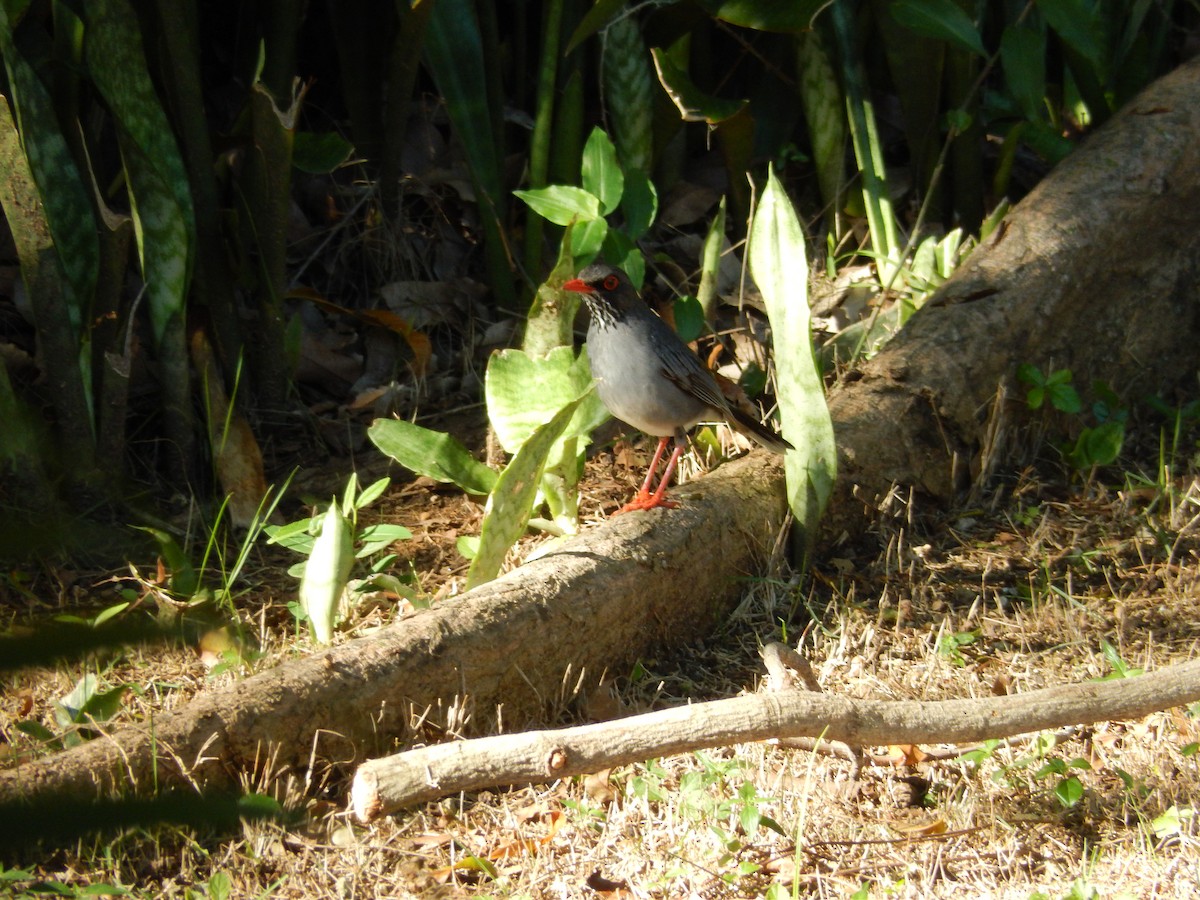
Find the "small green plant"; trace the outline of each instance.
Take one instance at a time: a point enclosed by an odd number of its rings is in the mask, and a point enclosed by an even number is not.
[[[94,674],[88,673],[81,677],[70,692],[54,702],[54,717],[61,731],[61,737],[56,735],[42,724],[33,720],[25,720],[17,723],[17,729],[47,747],[57,750],[73,747],[98,736],[99,732],[95,726],[113,717],[119,710],[124,697],[131,685],[123,684],[102,691],[100,679]]]
[[[316,640],[324,645],[330,643],[334,629],[343,616],[346,587],[355,560],[376,556],[396,541],[411,539],[411,531],[399,524],[381,523],[358,529],[357,523],[358,512],[378,499],[391,483],[386,477],[359,491],[356,474],[351,474],[340,502],[335,498],[323,513],[281,526],[267,526],[268,543],[275,543],[304,555],[305,559],[289,568],[289,573],[301,581],[298,599],[288,605],[299,622],[307,621]],[[388,577],[384,570],[396,559],[394,553],[375,558],[371,566],[371,578],[361,584],[359,590],[380,585],[379,579],[388,579],[386,586],[406,597],[410,593],[398,579]]]
[[[556,185],[530,190],[518,190],[513,193],[540,216],[559,226],[572,226],[566,238],[571,257],[584,266],[601,252],[609,263],[623,269],[638,288],[643,284],[645,272],[645,261],[635,242],[651,228],[657,213],[657,194],[651,180],[640,168],[623,171],[619,163],[616,148],[606,132],[596,127],[591,133],[584,147],[581,166],[581,186]],[[621,213],[622,227],[611,226],[607,218]]]
[[[1103,655],[1113,671],[1095,680],[1100,681],[1116,680],[1140,676],[1145,672],[1142,668],[1129,666],[1122,658],[1116,648],[1106,640],[1101,639],[1101,646]]]
[[[1074,385],[1072,372],[1068,369],[1055,370],[1045,374],[1038,368],[1025,362],[1018,367],[1017,379],[1028,387],[1026,399],[1029,410],[1040,410],[1047,401],[1055,410],[1072,415],[1082,412],[1082,401]]]
[[[978,629],[967,630],[954,633],[944,633],[939,637],[937,645],[937,652],[956,666],[960,667],[966,665],[966,659],[962,651],[979,640],[982,632]]]
[[[1089,411],[1097,424],[1084,426],[1073,443],[1068,443],[1062,448],[1064,457],[1075,471],[1082,472],[1113,463],[1120,454],[1123,445],[1126,421],[1128,413],[1113,390],[1102,381],[1095,381],[1092,386],[1096,398]],[[1083,416],[1083,402],[1073,383],[1073,375],[1069,369],[1060,369],[1046,373],[1028,363],[1018,366],[1017,379],[1027,387],[1026,402],[1031,411],[1041,409],[1047,404],[1062,413],[1073,416]]]

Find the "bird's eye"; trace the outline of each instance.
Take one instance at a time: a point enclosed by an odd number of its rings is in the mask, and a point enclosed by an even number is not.
[[[609,274],[603,280],[602,284],[605,290],[615,290],[619,284],[619,278],[614,274]]]

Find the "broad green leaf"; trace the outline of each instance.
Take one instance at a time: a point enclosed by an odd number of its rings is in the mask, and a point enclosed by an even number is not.
[[[676,299],[673,306],[674,329],[683,341],[691,343],[704,333],[705,325],[705,318],[703,309],[697,299],[691,296],[685,296]]]
[[[570,235],[570,254],[578,261],[581,266],[592,260],[599,253],[611,231],[606,220],[599,217],[592,219],[579,221],[572,227]]]
[[[635,170],[649,171],[653,160],[653,132],[654,80],[651,61],[636,18],[630,16],[615,18],[606,30],[601,61],[601,78],[613,138],[621,164],[626,175]]]
[[[920,35],[948,42],[983,57],[988,56],[977,27],[961,6],[951,0],[898,0],[889,7],[893,18],[903,26]]]
[[[1004,31],[1001,41],[1001,59],[1009,91],[1027,119],[1034,120],[1042,117],[1045,91],[1045,65],[1046,43],[1044,31],[1020,25],[1010,25]]]
[[[128,685],[119,685],[108,691],[97,691],[91,694],[81,710],[81,721],[92,720],[98,722],[103,722],[109,719],[119,711],[122,699],[128,690]]]
[[[615,147],[606,133],[597,126],[591,133],[584,147],[581,168],[582,185],[585,192],[589,193],[597,199],[600,215],[608,215],[618,206],[625,190],[625,179],[618,162]]]
[[[727,22],[756,30],[797,33],[810,29],[818,12],[828,5],[828,0],[700,0],[700,5],[715,17]]]
[[[564,227],[576,221],[586,221],[598,218],[601,214],[601,204],[599,199],[592,193],[579,187],[564,185],[553,185],[544,188],[513,191],[514,195],[526,202],[533,210],[547,220]]]
[[[574,276],[578,268],[571,250],[571,236],[575,226],[568,226],[560,245],[559,256],[554,268],[543,284],[538,287],[529,311],[521,347],[528,353],[535,357],[543,356],[556,347],[574,343],[574,324],[581,300],[577,293],[562,290],[561,285]]]
[[[292,164],[298,169],[304,172],[314,174],[326,174],[332,172],[346,162],[354,150],[353,145],[336,132],[315,133],[309,132],[297,132],[294,136]]]
[[[1087,0],[1037,0],[1037,7],[1048,24],[1065,43],[1079,54],[1092,66],[1094,74],[1100,74],[1106,55],[1104,47],[1103,26],[1104,5]]]
[[[67,721],[62,722],[60,718],[60,724],[68,724],[80,722],[83,711],[91,697],[95,694],[98,686],[97,676],[91,673],[87,673],[78,680],[70,692],[57,701],[58,710],[66,714]]]
[[[640,290],[645,279],[645,260],[641,250],[625,233],[611,228],[606,235],[601,249],[606,260],[626,272],[635,287]]]
[[[813,349],[807,293],[808,275],[803,231],[791,203],[771,167],[767,185],[751,225],[749,253],[750,271],[764,298],[773,333],[782,434],[796,448],[786,453],[785,462],[790,507],[803,531],[806,546],[811,547],[816,534],[816,525],[831,494],[836,474],[836,450],[833,429]]]
[[[713,125],[732,117],[748,104],[746,100],[731,100],[715,97],[697,87],[686,72],[675,64],[664,49],[654,47],[651,51],[659,81],[685,121],[704,122]]]
[[[535,431],[566,405],[580,397],[593,381],[585,350],[577,354],[570,346],[560,346],[539,359],[515,349],[499,351],[490,358],[485,378],[485,394],[489,419],[503,448],[509,453],[516,453]],[[576,405],[578,413],[563,430],[563,437],[589,437],[592,430],[607,419],[608,415],[598,397],[592,394]]]
[[[488,499],[477,552],[468,572],[466,588],[470,589],[495,578],[509,549],[526,529],[548,457],[587,398],[578,396],[562,407],[546,422],[534,430],[499,476],[494,490]]]
[[[635,241],[647,232],[657,216],[658,206],[657,193],[653,183],[647,175],[639,170],[634,170],[625,180],[625,187],[620,206],[625,218],[625,232],[629,238]]]
[[[376,419],[368,429],[368,437],[383,452],[410,470],[443,483],[453,483],[468,493],[481,496],[490,493],[496,481],[496,472],[475,459],[465,447],[451,435],[424,428],[402,420]]]

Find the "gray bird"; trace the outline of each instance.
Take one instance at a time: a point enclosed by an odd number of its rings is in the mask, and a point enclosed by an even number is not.
[[[591,314],[587,337],[588,354],[599,397],[613,416],[660,440],[644,482],[632,501],[617,512],[678,506],[664,498],[674,470],[686,446],[686,431],[703,419],[721,419],[774,452],[781,453],[793,445],[746,413],[730,406],[710,371],[666,323],[646,306],[623,271],[600,262],[583,268],[575,279],[566,282],[562,288],[581,294]],[[674,436],[676,445],[655,491],[649,490],[667,443]]]

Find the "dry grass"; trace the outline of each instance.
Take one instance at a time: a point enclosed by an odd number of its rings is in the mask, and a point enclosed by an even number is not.
[[[1088,897],[1192,897],[1200,895],[1200,830],[1188,811],[1200,806],[1200,773],[1186,746],[1200,739],[1195,717],[1185,710],[1170,710],[1133,722],[1115,722],[1015,738],[960,761],[957,748],[872,748],[873,760],[857,777],[851,762],[769,743],[656,760],[586,779],[503,792],[453,797],[366,828],[350,825],[339,803],[304,797],[297,784],[258,783],[307,811],[297,826],[246,824],[239,835],[202,835],[167,827],[3,856],[4,865],[26,867],[75,889],[101,881],[148,897],[236,897],[728,897],[847,896],[864,887],[874,897]],[[1196,608],[1200,539],[1194,530],[1198,483],[1184,480],[1171,491],[1111,492],[1094,483],[1067,490],[1030,480],[1015,487],[1013,501],[997,513],[967,512],[915,529],[916,510],[884,523],[864,546],[835,548],[805,580],[785,572],[748,585],[745,600],[720,632],[696,646],[676,648],[615,685],[620,710],[635,711],[758,689],[760,644],[784,638],[801,645],[827,691],[872,698],[942,698],[1020,691],[1112,673],[1102,640],[1130,667],[1159,668],[1195,655],[1200,629]],[[200,661],[139,652],[124,655],[105,677],[143,685],[121,716],[133,720],[206,687]],[[299,651],[268,598],[283,594],[264,571],[257,612],[248,616],[272,660]],[[61,697],[79,673],[65,669],[21,673],[4,696]],[[454,524],[454,500],[433,509],[414,556],[454,577],[453,564],[431,535]],[[1083,795],[1068,808],[1054,790],[1069,774],[1079,779]],[[12,745],[19,744],[11,706],[0,723]],[[400,521],[414,521],[412,509],[390,512]]]

